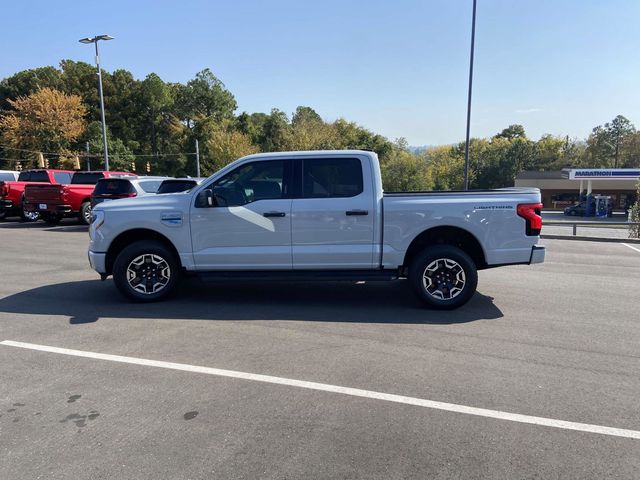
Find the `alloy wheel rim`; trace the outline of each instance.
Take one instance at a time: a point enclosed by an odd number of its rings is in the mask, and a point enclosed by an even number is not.
[[[422,282],[424,290],[431,296],[439,300],[452,300],[461,294],[466,284],[466,276],[464,270],[460,264],[453,260],[448,258],[440,258],[433,261],[424,269]]]
[[[24,214],[25,218],[29,221],[34,221],[38,220],[40,215],[39,212],[33,211],[25,211]]]
[[[129,264],[127,268],[127,281],[130,287],[137,292],[147,295],[158,293],[167,286],[171,277],[171,270],[166,260],[160,256],[155,254],[143,254],[134,258]]]
[[[84,214],[84,219],[86,223],[90,223],[91,219],[92,210],[90,206],[89,206],[85,209]]]

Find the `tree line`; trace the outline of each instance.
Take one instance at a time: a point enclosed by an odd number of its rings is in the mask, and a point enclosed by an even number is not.
[[[310,106],[300,106],[290,114],[274,108],[268,113],[238,112],[235,97],[210,69],[204,69],[185,84],[166,82],[153,72],[140,81],[124,68],[110,72],[103,71],[104,98],[111,169],[145,171],[148,165],[152,174],[195,175],[195,140],[199,141],[203,175],[208,175],[241,156],[257,152],[328,149],[361,149],[375,151],[380,157],[385,190],[438,190],[459,189],[463,186],[464,142],[416,150],[410,147],[404,138],[392,140],[345,119],[326,121]],[[73,168],[75,157],[91,160],[93,168],[99,168],[103,149],[96,70],[88,63],[63,60],[58,68],[50,66],[21,71],[0,81],[0,168],[13,170],[19,162],[22,169],[37,166],[40,151],[51,166]],[[516,175],[522,170],[556,170],[566,167],[640,167],[640,134],[628,119],[619,114],[611,121],[596,127],[585,140],[545,134],[538,140],[529,139],[522,125],[511,125],[490,138],[473,138],[470,143],[470,185],[473,189],[512,186]]]

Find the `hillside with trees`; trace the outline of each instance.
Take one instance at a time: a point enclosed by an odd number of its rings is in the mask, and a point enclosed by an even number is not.
[[[414,149],[403,139],[390,140],[346,119],[327,122],[311,106],[299,106],[291,115],[275,108],[268,112],[238,112],[235,96],[211,70],[205,68],[186,84],[166,82],[153,72],[140,81],[127,71],[121,69],[111,72],[102,71],[111,168],[145,172],[148,164],[152,174],[195,175],[195,139],[199,141],[203,175],[208,175],[237,158],[255,152],[351,148],[375,151],[380,156],[385,190],[460,189],[463,183],[464,143]],[[43,153],[51,166],[64,166],[76,155],[96,168],[100,167],[103,148],[95,67],[86,63],[63,60],[58,68],[49,66],[22,71],[0,81],[0,169],[28,168],[36,166],[39,151]],[[529,139],[522,125],[511,125],[490,138],[472,138],[470,145],[470,184],[472,188],[510,187],[521,170],[556,170],[565,167],[640,167],[640,134],[629,120],[620,114],[611,121],[595,127],[585,140],[545,134],[537,140]]]

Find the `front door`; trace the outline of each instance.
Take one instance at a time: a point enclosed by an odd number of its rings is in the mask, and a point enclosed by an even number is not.
[[[213,189],[214,207],[192,207],[191,223],[194,260],[197,270],[288,270],[292,268],[291,244],[291,199],[288,190],[290,162],[282,160],[268,160],[243,164],[206,187]]]

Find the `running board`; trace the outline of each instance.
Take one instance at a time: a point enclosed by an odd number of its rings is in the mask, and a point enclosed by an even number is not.
[[[258,280],[281,281],[390,281],[398,279],[398,272],[394,270],[340,270],[336,271],[330,270],[291,270],[289,271],[216,271],[196,272],[196,274],[202,281],[239,280]]]

